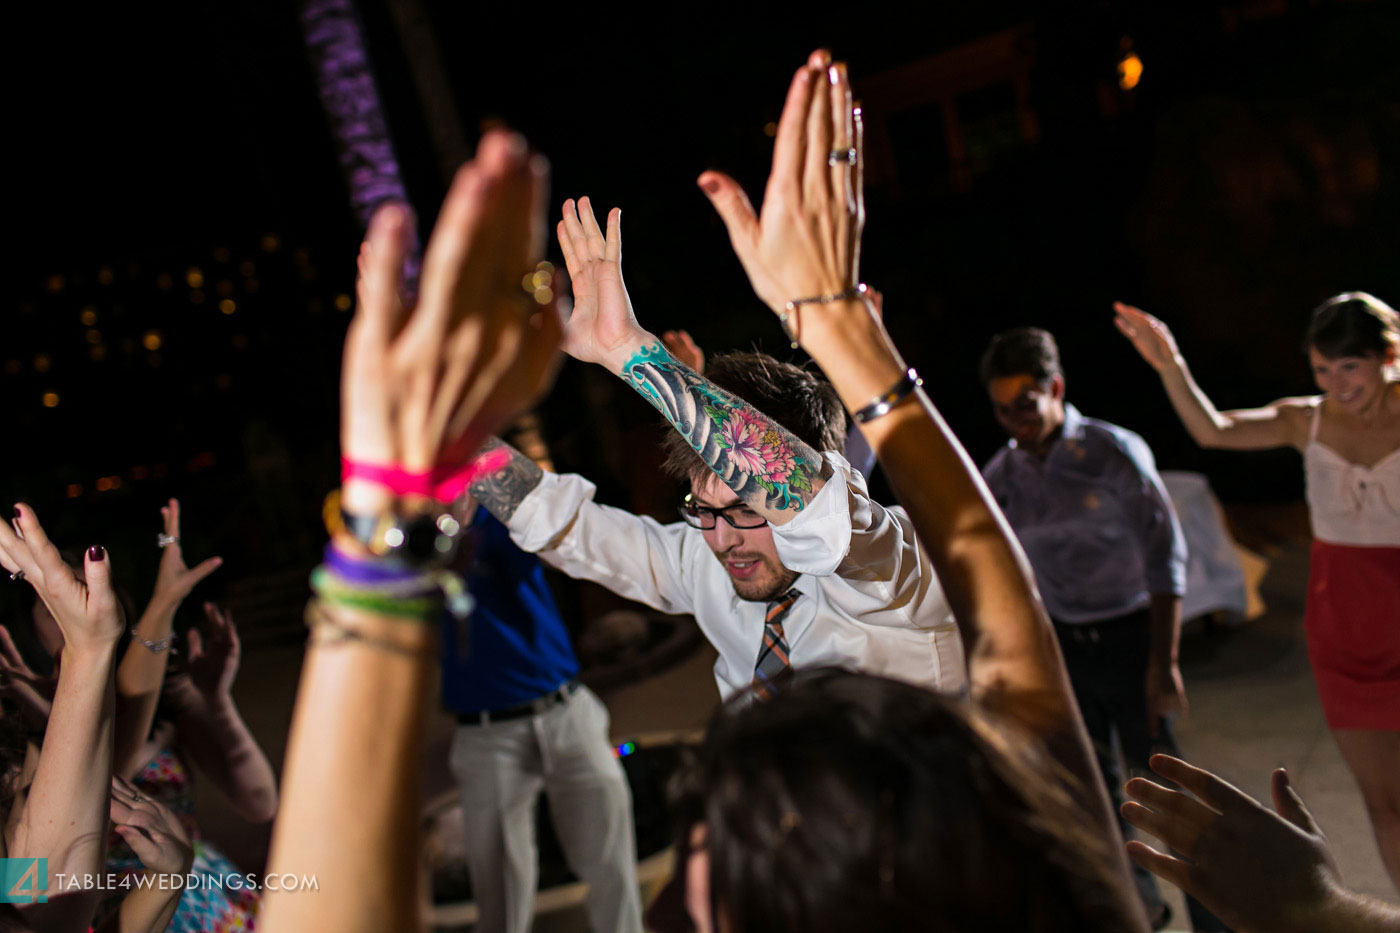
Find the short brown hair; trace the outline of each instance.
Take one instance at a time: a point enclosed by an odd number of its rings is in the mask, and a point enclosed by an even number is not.
[[[980,362],[979,371],[984,386],[997,378],[1029,374],[1038,384],[1048,382],[1053,376],[1062,373],[1059,350],[1053,335],[1044,329],[1033,327],[1020,327],[997,334],[991,341]]]
[[[1304,341],[1304,350],[1313,349],[1326,358],[1384,356],[1388,349],[1400,350],[1400,315],[1384,302],[1365,292],[1350,292],[1333,296],[1315,310]]]
[[[818,452],[843,450],[846,431],[845,413],[835,390],[823,377],[806,369],[759,352],[733,352],[718,355],[707,361],[704,376],[717,387],[734,395],[777,423]],[[670,428],[663,439],[664,470],[676,479],[691,483],[711,474],[711,469],[678,431]]]

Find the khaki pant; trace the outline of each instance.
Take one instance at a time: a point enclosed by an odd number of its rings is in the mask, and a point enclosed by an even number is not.
[[[450,765],[459,789],[466,832],[468,867],[479,912],[478,933],[529,933],[538,874],[534,821],[538,794],[548,793],[555,830],[571,869],[590,887],[586,909],[595,933],[638,933],[642,931],[630,789],[608,740],[609,716],[602,702],[585,687],[579,687],[567,700],[543,714],[484,725],[459,725],[451,746]]]

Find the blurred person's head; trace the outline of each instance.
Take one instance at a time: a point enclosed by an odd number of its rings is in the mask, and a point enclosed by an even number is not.
[[[1400,349],[1400,315],[1385,303],[1364,292],[1350,292],[1334,296],[1315,309],[1303,343],[1318,388],[1344,409],[1361,412],[1371,407],[1384,395]]]
[[[1021,327],[1000,333],[992,339],[981,360],[979,370],[982,381],[988,392],[996,419],[1018,445],[1036,452],[1044,452],[1065,421],[1065,383],[1057,345],[1051,333],[1039,328]]]
[[[703,529],[704,540],[728,573],[737,595],[744,600],[764,602],[784,594],[799,575],[781,565],[770,526],[740,502],[738,496],[714,473],[678,431],[668,430],[663,440],[666,472],[690,485],[690,503],[709,509],[723,509],[733,522],[714,515],[712,528]],[[761,353],[735,352],[716,356],[707,362],[705,376],[714,384],[744,401],[818,452],[842,450],[846,428],[845,412],[835,391],[827,381],[812,372]],[[739,459],[749,453],[757,467],[770,440],[735,420],[733,436],[728,438]]]
[[[886,933],[929,930],[1105,933],[1122,925],[1118,853],[1070,797],[1071,780],[1037,747],[970,716],[965,704],[902,682],[833,669],[798,672],[770,701],[727,704],[713,720],[695,763],[682,774],[677,808],[687,907],[701,933],[763,933],[779,930],[825,933],[876,930]]]

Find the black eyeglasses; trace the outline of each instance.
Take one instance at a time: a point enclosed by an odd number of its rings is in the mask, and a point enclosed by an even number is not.
[[[717,519],[721,517],[732,527],[738,529],[749,529],[761,527],[767,524],[767,520],[747,505],[741,502],[722,508],[707,507],[698,504],[688,495],[678,510],[686,523],[701,530],[709,530],[715,528]]]

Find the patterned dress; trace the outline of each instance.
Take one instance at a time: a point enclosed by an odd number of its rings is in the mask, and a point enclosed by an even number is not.
[[[169,807],[181,820],[193,842],[194,858],[189,881],[176,912],[168,928],[168,933],[241,933],[255,930],[260,897],[251,887],[247,874],[241,871],[226,857],[201,839],[193,817],[193,774],[171,746],[163,745],[155,756],[137,773],[132,782],[143,794]],[[114,833],[110,836],[106,872],[123,876],[139,874],[143,870],[138,858],[120,837]],[[121,898],[115,898],[107,906],[115,909]]]

